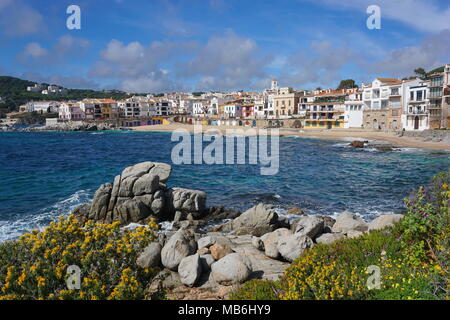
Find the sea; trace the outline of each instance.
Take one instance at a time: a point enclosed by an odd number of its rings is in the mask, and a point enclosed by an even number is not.
[[[169,132],[102,131],[96,132],[0,132],[0,242],[12,240],[33,229],[42,229],[59,216],[68,214],[79,205],[90,201],[100,184],[112,181],[125,167],[144,161],[166,162],[172,165],[172,174],[167,185],[202,190],[207,192],[207,205],[244,210],[260,202],[273,204],[280,213],[292,207],[303,208],[307,214],[336,215],[347,209],[369,221],[380,214],[401,213],[404,209],[404,199],[420,186],[429,183],[433,175],[450,167],[450,153],[446,151],[409,148],[402,148],[392,152],[383,152],[372,149],[355,149],[348,146],[350,140],[326,140],[289,136],[279,138],[279,169],[276,175],[262,175],[260,164],[196,164],[174,164],[171,157],[172,149],[179,143],[172,140]]]

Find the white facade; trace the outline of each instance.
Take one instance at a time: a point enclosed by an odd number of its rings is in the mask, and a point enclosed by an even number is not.
[[[408,86],[407,94],[405,95],[406,101],[403,112],[402,117],[402,128],[407,131],[420,130],[425,130],[429,129],[429,113],[428,109],[429,99],[429,88],[427,82],[422,82],[421,84],[413,86]]]
[[[227,104],[223,106],[223,111],[225,116],[229,118],[238,118],[242,117],[242,105],[237,103],[233,103],[235,104]]]
[[[76,121],[85,119],[85,112],[81,109],[80,104],[80,103],[76,102],[78,103],[63,103],[60,105],[58,113],[59,113],[59,119],[61,120],[72,121]]]
[[[198,116],[203,116],[206,114],[208,114],[208,110],[210,106],[210,101],[206,99],[195,99],[197,100],[193,100],[192,110],[192,114]]]
[[[365,106],[364,102],[362,100],[362,92],[354,92],[356,93],[349,94],[345,102],[344,121],[344,128],[363,128],[363,113]]]
[[[141,115],[141,110],[139,102],[131,99],[127,99],[127,100],[118,102],[119,114],[122,117],[140,117]]]
[[[37,112],[41,113],[54,112],[58,112],[58,111],[60,104],[59,102],[51,101],[37,101],[33,102],[29,102],[27,105],[28,112]]]

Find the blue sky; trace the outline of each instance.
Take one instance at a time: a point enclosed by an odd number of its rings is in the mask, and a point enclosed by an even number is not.
[[[281,85],[302,89],[321,87],[336,87],[340,79],[353,78],[359,83],[371,81],[375,76],[400,77],[412,75],[414,68],[423,67],[428,70],[450,61],[450,4],[448,0],[280,0],[274,1],[252,0],[78,0],[64,1],[0,0],[0,73],[38,81],[51,82],[69,87],[103,89],[115,88],[135,92],[146,92],[249,89],[260,90],[269,86],[271,77],[276,77]],[[66,25],[66,9],[71,3],[81,7],[81,30],[67,30]],[[366,26],[367,6],[377,4],[381,10],[381,30],[369,30]]]

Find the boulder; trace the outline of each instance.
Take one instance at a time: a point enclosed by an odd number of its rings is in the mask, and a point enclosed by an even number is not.
[[[215,244],[216,242],[216,238],[213,236],[205,236],[207,237],[200,238],[198,241],[198,248],[204,248],[204,247],[208,248]]]
[[[154,166],[147,172],[151,174],[159,177],[159,181],[162,183],[166,183],[168,180],[170,176],[171,172],[171,166],[167,164],[163,163],[154,163]]]
[[[113,186],[111,183],[107,183],[101,185],[95,193],[90,209],[89,214],[89,219],[96,220],[104,220],[107,212]]]
[[[225,244],[220,243],[216,243],[210,247],[210,252],[212,256],[215,260],[219,260],[226,256],[226,255],[230,254],[234,252],[231,248],[231,247]]]
[[[141,267],[144,268],[158,267],[161,263],[161,252],[162,248],[159,242],[153,242],[144,249],[144,250],[137,259],[136,264]]]
[[[307,236],[297,233],[292,234],[294,235],[286,236],[278,240],[277,248],[281,256],[286,260],[292,262],[298,257],[307,249],[311,248],[314,244],[311,238]]]
[[[363,148],[365,147],[365,143],[367,143],[367,141],[364,141],[357,140],[353,141],[348,145],[354,148]]]
[[[295,233],[296,233],[307,236],[313,239],[318,235],[323,232],[324,226],[324,220],[319,217],[315,216],[304,216],[298,220],[294,234]]]
[[[244,212],[238,217],[232,221],[232,229],[234,230],[234,234],[239,235],[249,234],[256,236],[261,236],[266,233],[271,232],[276,228],[278,220],[278,216],[275,211],[273,207],[270,205],[260,203]]]
[[[182,283],[190,287],[194,286],[201,274],[202,270],[202,266],[199,254],[196,254],[189,256],[182,259],[178,267],[178,272]]]
[[[148,173],[149,174],[145,174],[137,179],[134,183],[133,187],[132,192],[135,196],[140,196],[146,194],[152,194],[156,192],[159,187],[159,176]]]
[[[192,213],[197,213],[197,217],[205,211],[206,207],[206,193],[201,191],[181,188],[172,188],[170,192],[170,200],[173,207],[172,209],[174,212],[176,211]]]
[[[238,253],[233,253],[228,255],[216,262],[212,264],[211,269],[211,278],[216,282],[223,285],[229,285],[242,283],[247,280],[250,275],[252,271],[251,263],[250,262],[245,255]]]
[[[366,222],[362,219],[358,217],[350,212],[346,211],[345,211],[338,215],[338,216],[335,223],[332,228],[332,232],[335,233],[346,233],[351,230],[354,230],[363,232],[368,230],[368,226]]]
[[[325,244],[330,244],[341,239],[345,238],[345,235],[341,233],[325,233],[317,237],[315,241],[318,243]]]
[[[149,209],[142,201],[138,200],[130,199],[116,206],[114,210],[114,220],[123,222],[124,223],[134,222],[138,222],[148,217],[151,213]]]
[[[263,236],[262,240],[263,239],[265,255],[273,259],[278,259],[280,255],[278,248],[278,241],[282,238],[287,237],[292,235],[292,233],[289,229],[283,228],[274,231]]]
[[[382,215],[378,217],[369,223],[369,230],[378,230],[383,229],[387,227],[392,226],[403,218],[403,214],[393,214],[391,215]]]
[[[162,264],[167,268],[172,271],[176,271],[182,259],[186,257],[195,253],[197,249],[197,245],[195,241],[194,237],[192,233],[186,230],[181,229],[174,234],[166,243],[161,252],[161,256]]]
[[[354,230],[349,230],[346,234],[347,238],[357,238],[363,235],[364,233],[360,231]]]

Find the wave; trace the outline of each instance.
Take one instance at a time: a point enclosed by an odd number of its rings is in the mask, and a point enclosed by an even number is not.
[[[46,208],[39,210],[37,213],[19,217],[14,221],[0,220],[0,242],[13,240],[21,236],[21,235],[34,229],[42,230],[49,225],[50,221],[55,221],[60,216],[66,216],[72,212],[77,206],[90,201],[92,195],[89,190],[79,190],[66,199],[64,199]]]

